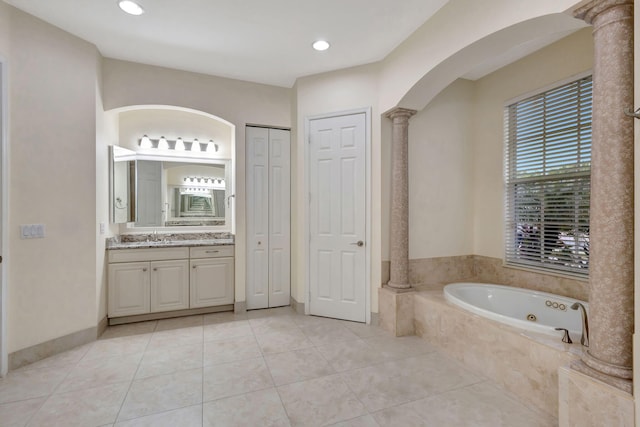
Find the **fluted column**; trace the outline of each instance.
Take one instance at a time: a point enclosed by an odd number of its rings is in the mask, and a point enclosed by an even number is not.
[[[593,25],[595,55],[593,73],[593,112],[591,177],[589,315],[590,336],[589,346],[582,359],[589,368],[584,372],[630,392],[632,375],[632,337],[634,325],[634,236],[633,119],[624,114],[624,108],[632,108],[633,98],[633,0],[594,0],[577,10],[575,16]]]
[[[395,108],[386,113],[386,117],[392,120],[392,180],[391,191],[392,195],[391,206],[390,253],[390,280],[386,286],[399,290],[411,289],[408,278],[409,237],[408,232],[409,212],[408,207],[409,203],[408,196],[408,132],[409,118],[416,114],[415,110],[400,108]]]

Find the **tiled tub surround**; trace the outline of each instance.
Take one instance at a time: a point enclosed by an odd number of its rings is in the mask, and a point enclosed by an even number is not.
[[[558,369],[580,359],[582,349],[580,343],[568,344],[562,343],[560,339],[522,330],[481,317],[446,302],[441,291],[423,291],[414,293],[413,302],[416,334],[442,350],[452,357],[461,361],[475,373],[488,377],[524,401],[555,417],[558,413]]]
[[[556,294],[581,300],[588,301],[588,280],[579,280],[561,276],[514,268],[505,267],[502,259],[475,255],[465,255],[463,256],[439,257],[419,259],[410,259],[409,264],[409,283],[418,290],[440,290],[447,284],[455,282],[472,282],[491,283],[518,287]],[[386,283],[389,278],[389,261],[382,261],[382,283]]]

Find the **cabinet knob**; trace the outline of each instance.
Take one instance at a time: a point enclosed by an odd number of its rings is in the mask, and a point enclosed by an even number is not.
[[[153,271],[157,271],[157,268],[153,268]]]
[[[142,271],[145,272],[147,271],[147,268],[143,268]]]
[[[195,265],[194,264],[192,268],[195,269],[198,267]]]

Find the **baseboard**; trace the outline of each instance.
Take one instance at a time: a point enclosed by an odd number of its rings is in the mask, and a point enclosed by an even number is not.
[[[304,315],[305,313],[305,304],[301,302],[296,301],[293,297],[290,297],[290,304],[296,313]]]
[[[33,363],[46,358],[72,349],[79,346],[95,341],[99,335],[100,329],[106,320],[106,317],[98,326],[89,328],[60,337],[16,351],[8,355],[9,370],[14,370],[26,365]],[[104,328],[107,328],[105,323]]]
[[[106,316],[98,322],[97,329],[97,338],[98,338],[104,333],[108,326],[108,317]]]
[[[371,320],[370,325],[373,326],[378,326],[379,324],[379,313],[377,313],[371,312]]]
[[[240,301],[234,303],[234,313],[240,314],[245,313],[246,313],[247,309],[247,305],[246,301]]]
[[[164,319],[185,316],[220,312],[233,311],[235,306],[229,303],[228,305],[224,305],[209,307],[190,309],[178,310],[163,312],[145,314],[129,316],[117,317],[109,319],[109,325],[114,325],[137,322]]]

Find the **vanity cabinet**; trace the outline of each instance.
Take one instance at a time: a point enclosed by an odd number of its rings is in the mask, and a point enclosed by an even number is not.
[[[234,268],[233,247],[228,247],[211,246],[209,247],[194,247],[190,249],[190,264],[191,268],[190,281],[190,307],[195,308],[226,304],[232,304],[234,300]]]
[[[109,318],[214,306],[234,303],[234,246],[207,246],[205,247],[188,247],[110,250],[108,257],[108,314]]]

